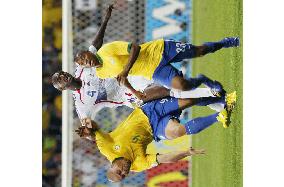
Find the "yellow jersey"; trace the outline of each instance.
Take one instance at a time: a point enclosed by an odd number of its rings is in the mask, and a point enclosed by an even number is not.
[[[156,154],[146,154],[147,145],[152,142],[152,130],[148,118],[141,109],[137,108],[131,113],[125,121],[118,125],[118,126],[113,132],[109,133],[105,133],[100,130],[96,132],[96,141],[98,148],[103,155],[111,162],[116,158],[123,157],[131,161],[131,166],[130,170],[137,172],[143,171],[157,165],[156,158]]]
[[[128,64],[128,60],[130,55],[129,53],[131,48],[131,43],[126,42],[122,41],[116,41],[104,45],[98,50],[97,55],[102,64],[102,67],[96,68],[96,73],[99,78],[113,78],[123,71],[124,67]],[[140,45],[141,49],[139,55],[137,59],[134,63],[128,75],[139,75],[151,80],[154,72],[160,63],[162,58],[162,56],[164,49],[164,39],[158,39],[160,40],[151,41]]]

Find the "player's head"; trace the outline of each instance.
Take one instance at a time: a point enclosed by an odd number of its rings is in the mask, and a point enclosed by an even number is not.
[[[100,65],[101,65],[97,58],[95,54],[89,51],[82,51],[78,53],[77,53],[74,60],[75,60],[76,63],[84,67],[96,67]]]
[[[131,161],[126,159],[122,157],[118,157],[120,158],[117,158],[112,162],[111,167],[107,172],[107,178],[112,182],[118,182],[124,179],[129,173],[131,165]]]
[[[82,84],[81,80],[78,79],[74,77],[70,74],[66,72],[62,71],[59,71],[54,74],[53,73],[52,79],[52,83],[55,88],[61,91],[68,89],[73,90],[77,90],[81,88]]]

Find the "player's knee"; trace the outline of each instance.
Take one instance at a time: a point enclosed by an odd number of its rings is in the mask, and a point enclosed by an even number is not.
[[[181,89],[181,90],[186,91],[184,90],[189,90],[190,89],[190,85],[188,81],[184,79],[185,80],[181,80],[181,85],[180,83]]]
[[[171,129],[168,134],[167,138],[170,139],[174,139],[182,136],[185,135],[185,131],[184,127],[180,125],[181,126],[177,126]]]

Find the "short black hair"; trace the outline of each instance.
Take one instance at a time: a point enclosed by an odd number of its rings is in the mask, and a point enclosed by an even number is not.
[[[60,82],[59,76],[65,72],[63,71],[57,71],[59,72],[54,73],[51,78],[52,83],[55,88],[61,91],[65,89],[61,87]]]

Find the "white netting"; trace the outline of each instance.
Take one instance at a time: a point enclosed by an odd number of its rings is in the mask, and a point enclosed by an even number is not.
[[[109,165],[109,163],[98,151],[96,146],[86,140],[81,140],[74,134],[73,149],[73,186],[87,186],[85,187],[111,184],[107,180],[105,174],[106,169]],[[113,11],[105,33],[104,42],[108,42],[116,40],[143,42],[144,36],[144,1],[134,0],[132,1],[117,1],[118,9]],[[91,43],[99,27],[108,5],[112,2],[111,0],[99,1],[82,1],[74,0],[72,8],[73,20],[73,47],[74,55],[80,50],[87,50]],[[120,122],[127,117],[127,116],[132,110],[126,107],[120,107],[116,109],[103,109],[97,114],[96,119],[99,124],[103,124],[103,130],[110,131]],[[132,186],[143,186],[145,180],[143,176],[141,177],[131,177],[127,180],[123,182],[124,186],[128,184]],[[78,121],[75,120],[74,128],[78,125]]]
[[[98,151],[96,146],[89,141],[80,139],[74,133],[73,138],[73,170],[72,174],[73,186],[83,187],[102,186],[144,186],[145,182],[150,175],[144,172],[133,174],[122,182],[121,184],[113,184],[107,181],[105,173],[106,169],[109,165],[109,163]],[[146,36],[145,30],[146,28],[146,5],[147,1],[141,0],[117,0],[118,10],[113,10],[112,15],[107,27],[104,39],[104,43],[116,40],[133,41],[140,43],[144,43]],[[110,0],[72,0],[72,13],[73,35],[73,56],[80,50],[87,50],[91,43],[99,27],[108,5],[114,1]],[[120,122],[126,118],[131,111],[131,109],[124,107],[120,107],[116,109],[104,109],[97,114],[96,119],[99,124],[103,124],[103,129],[106,131],[110,131]],[[176,9],[174,13],[175,16],[179,16],[183,14],[182,9]],[[80,124],[78,120],[74,119],[73,130]],[[184,22],[180,22],[178,26],[181,30],[185,30]],[[184,40],[189,39],[183,37],[178,39]],[[183,183],[187,186],[187,180]],[[77,116],[74,110],[74,116]]]

